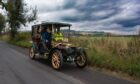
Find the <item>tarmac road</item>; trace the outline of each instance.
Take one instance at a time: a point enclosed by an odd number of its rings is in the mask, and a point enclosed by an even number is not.
[[[52,69],[50,64],[45,60],[41,59],[35,60],[30,60],[28,56],[28,50],[15,46],[14,46],[2,41],[0,41],[0,84],[133,84],[135,83],[125,80],[121,79],[111,76],[95,71],[91,70],[87,68],[83,69],[80,69],[73,65],[68,64],[64,64],[64,66],[61,71],[57,71]]]

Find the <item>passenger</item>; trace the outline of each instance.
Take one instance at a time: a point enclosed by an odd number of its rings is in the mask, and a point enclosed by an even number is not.
[[[60,27],[57,31],[57,32],[54,33],[54,40],[57,41],[63,41],[64,40],[64,36],[63,35],[60,31]]]

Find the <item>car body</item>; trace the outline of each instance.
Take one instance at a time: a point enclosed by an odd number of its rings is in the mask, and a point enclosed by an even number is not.
[[[87,57],[86,52],[84,48],[80,47],[73,46],[70,42],[71,35],[70,34],[70,28],[72,25],[67,23],[53,22],[43,22],[43,23],[35,25],[32,26],[32,47],[30,49],[30,55],[29,55],[31,59],[35,59],[36,55],[36,54],[40,54],[40,56],[47,56],[48,60],[50,60],[51,63],[53,68],[57,70],[61,69],[62,66],[64,62],[68,62],[71,63],[73,62],[78,66],[76,67],[83,68],[87,65]],[[44,50],[40,48],[43,48],[41,36],[41,31],[46,28],[50,28],[52,37],[51,44],[52,45],[51,49],[47,50],[44,51],[46,52],[41,52]],[[53,36],[55,32],[58,32],[58,29],[63,29],[64,27],[65,31],[67,27],[68,28],[67,31],[69,32],[62,32],[67,34],[63,41],[55,41],[53,40]]]

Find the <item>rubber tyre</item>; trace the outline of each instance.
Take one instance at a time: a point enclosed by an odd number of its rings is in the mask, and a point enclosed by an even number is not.
[[[29,50],[29,58],[33,60],[35,59],[35,52],[32,46]]]
[[[56,70],[60,70],[62,68],[63,62],[63,58],[61,53],[62,52],[58,50],[54,50],[52,53],[51,58],[51,62],[52,68]]]
[[[80,55],[75,57],[75,63],[77,67],[81,68],[85,68],[87,64],[87,57],[86,52],[81,52]],[[81,60],[81,64],[80,62]]]

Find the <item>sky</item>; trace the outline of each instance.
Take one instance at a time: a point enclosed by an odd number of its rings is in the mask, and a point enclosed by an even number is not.
[[[38,18],[36,23],[39,23],[43,21],[67,22],[72,24],[73,25],[72,28],[73,30],[88,31],[99,31],[110,32],[118,34],[137,34],[140,27],[140,0],[25,0],[28,5],[33,7],[37,6],[38,12]]]

